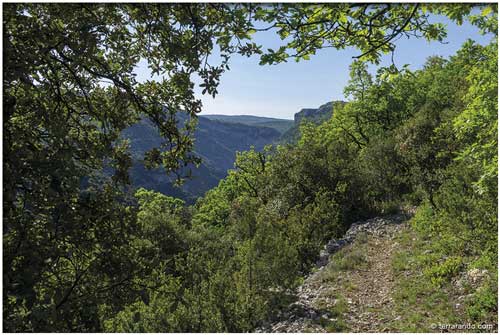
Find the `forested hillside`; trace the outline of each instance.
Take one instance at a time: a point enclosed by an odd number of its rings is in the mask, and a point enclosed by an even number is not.
[[[144,119],[128,128],[122,132],[122,137],[128,140],[130,144],[131,157],[133,161],[130,172],[131,184],[134,189],[142,187],[182,199],[192,204],[199,197],[204,195],[206,191],[216,186],[222,178],[226,177],[228,169],[233,169],[237,151],[245,151],[253,147],[257,150],[262,150],[265,145],[273,143],[280,138],[280,132],[270,127],[248,125],[241,123],[214,120],[201,116],[198,121],[196,129],[193,136],[194,140],[193,152],[201,159],[200,166],[190,165],[182,170],[185,174],[191,175],[181,186],[175,186],[176,178],[175,174],[168,175],[163,168],[147,169],[142,159],[145,153],[161,145],[162,139],[157,130],[152,123]]]
[[[390,325],[397,331],[423,331],[431,321],[497,325],[498,241],[497,228],[498,105],[497,4],[482,5],[474,10],[467,4],[275,4],[267,6],[252,4],[3,4],[4,43],[3,328],[9,332],[250,332],[276,319],[297,297],[293,292],[314,269],[325,242],[343,237],[353,223],[414,208],[414,216],[394,247],[392,239],[361,238],[328,263],[337,272],[355,268],[365,260],[385,262],[394,255],[392,268],[407,274],[375,294],[389,294],[405,317]],[[320,124],[303,122],[297,144],[270,145],[259,151],[253,149],[237,153],[235,168],[192,206],[177,198],[144,188],[128,194],[134,159],[141,159],[147,167],[163,169],[182,178],[199,159],[193,152],[197,118],[202,103],[194,97],[192,74],[201,76],[203,92],[214,96],[231,54],[260,55],[262,65],[284,62],[289,58],[307,60],[321,48],[357,48],[361,52],[350,68],[350,79],[345,91],[347,102],[333,106],[332,116]],[[418,70],[388,66],[370,74],[366,62],[379,63],[381,53],[395,52],[394,39],[404,36],[443,40],[446,27],[429,19],[428,13],[445,15],[458,23],[466,19],[493,37],[487,46],[468,40],[452,58],[432,57]],[[121,133],[146,116],[164,139],[140,158],[134,158]],[[272,24],[283,41],[283,48],[263,50],[251,40],[252,33],[271,31],[254,23]],[[340,303],[332,313],[339,317],[328,331],[366,329]],[[169,73],[160,81],[137,82],[132,71],[141,58],[149,62],[153,73]],[[82,180],[108,165],[114,172],[107,181],[93,180],[82,188]],[[459,309],[447,308],[457,303],[449,293],[459,278],[464,292]],[[210,65],[206,59],[217,45],[222,64]],[[177,111],[183,110],[192,120],[179,127]],[[480,274],[480,280],[469,281],[464,273]],[[371,282],[352,276],[351,284]],[[351,286],[349,295],[360,290]],[[333,278],[332,287],[341,283]]]
[[[248,150],[252,147],[260,152],[266,145],[280,143],[296,143],[300,135],[299,128],[303,121],[319,124],[331,117],[334,103],[330,102],[317,109],[303,109],[295,114],[295,121],[289,120],[249,116],[234,116],[214,115],[200,116],[193,136],[194,140],[193,152],[201,159],[199,166],[192,164],[180,171],[191,176],[181,185],[176,185],[176,174],[168,174],[161,168],[148,169],[142,159],[145,153],[161,145],[162,139],[153,124],[144,119],[124,130],[121,135],[130,143],[131,157],[133,161],[130,171],[131,190],[137,189],[141,187],[181,199],[192,204],[209,190],[217,185],[221,179],[227,176],[227,171],[234,168],[236,153]],[[112,169],[106,169],[106,175],[112,175]]]

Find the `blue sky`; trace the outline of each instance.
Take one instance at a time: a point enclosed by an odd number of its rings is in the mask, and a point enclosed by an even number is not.
[[[284,64],[260,66],[258,57],[246,57],[235,55],[231,60],[230,71],[224,73],[215,99],[207,95],[201,95],[201,90],[196,90],[203,103],[202,114],[253,115],[289,119],[302,108],[315,108],[329,101],[345,99],[342,91],[349,78],[349,66],[353,60],[352,56],[359,55],[359,51],[352,49],[341,50],[325,49],[320,51],[308,61],[296,63],[293,59]],[[444,22],[447,26],[449,32],[444,44],[437,42],[428,42],[423,39],[398,39],[394,60],[398,67],[408,63],[413,70],[421,68],[428,56],[438,55],[446,57],[454,54],[468,38],[473,39],[484,45],[490,41],[491,36],[481,36],[476,28],[467,23],[459,27],[444,17],[433,17],[434,21]],[[280,41],[274,32],[260,32],[255,35],[255,40],[265,46],[276,47]],[[137,69],[138,80],[144,80],[150,75],[145,65]],[[380,66],[390,65],[390,54],[383,57]],[[371,71],[375,71],[376,67],[371,65]]]

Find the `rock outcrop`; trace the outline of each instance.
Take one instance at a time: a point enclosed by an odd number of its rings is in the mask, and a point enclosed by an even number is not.
[[[331,101],[322,105],[318,108],[304,108],[294,115],[294,119],[295,123],[300,123],[303,119],[307,119],[313,121],[323,121],[331,118],[333,111],[333,106],[335,102]]]
[[[296,143],[300,137],[300,133],[299,129],[303,119],[318,125],[330,119],[335,112],[337,110],[347,103],[343,101],[332,101],[327,103],[326,103],[317,108],[304,108],[294,115],[294,122],[293,126],[283,133],[280,139],[280,143]]]

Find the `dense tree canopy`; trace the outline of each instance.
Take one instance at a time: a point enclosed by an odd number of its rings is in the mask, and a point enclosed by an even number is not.
[[[421,229],[433,223],[431,233],[443,235],[447,252],[463,257],[463,263],[480,260],[484,266],[496,267],[496,235],[497,141],[497,42],[484,47],[469,41],[452,59],[431,58],[423,69],[415,72],[381,69],[375,77],[369,74],[363,61],[379,62],[381,54],[394,51],[397,37],[418,36],[441,41],[445,36],[445,26],[429,22],[429,13],[441,13],[460,23],[466,18],[486,32],[496,33],[497,5],[482,5],[476,14],[469,5],[269,4],[4,4],[3,9],[4,203],[3,258],[4,327],[5,331],[250,331],[288,301],[287,290],[295,287],[313,264],[320,247],[330,237],[340,235],[353,220],[389,211],[402,202],[423,206]],[[143,117],[151,120],[165,141],[162,147],[149,151],[144,158],[148,166],[163,166],[170,173],[200,161],[192,153],[192,134],[201,105],[195,95],[194,78],[201,78],[203,92],[213,96],[233,54],[260,55],[262,65],[283,62],[289,58],[307,59],[319,49],[355,47],[361,52],[351,68],[351,80],[345,90],[351,101],[338,107],[332,119],[317,127],[305,124],[298,145],[239,153],[234,172],[190,208],[179,200],[143,189],[132,194],[127,187],[131,158],[120,132]],[[250,40],[257,31],[275,31],[283,40],[283,47],[273,51]],[[142,61],[162,80],[137,82],[133,69]],[[104,168],[114,171],[111,178],[101,176]],[[475,310],[491,312],[491,305],[481,305]]]

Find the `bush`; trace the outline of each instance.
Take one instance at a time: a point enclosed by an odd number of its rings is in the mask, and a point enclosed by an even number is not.
[[[476,292],[468,301],[468,305],[466,311],[469,318],[473,321],[485,323],[491,316],[495,316],[497,313],[498,300],[497,287],[496,283],[488,282],[483,286],[479,288]]]
[[[424,269],[424,273],[431,281],[435,286],[439,287],[445,282],[449,281],[452,277],[456,275],[462,267],[463,261],[461,257],[450,257],[440,264],[432,266],[429,268]]]
[[[357,244],[348,249],[342,249],[332,257],[328,266],[329,270],[336,271],[344,271],[353,270],[362,266],[366,264],[367,261],[364,248],[356,248]]]

